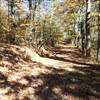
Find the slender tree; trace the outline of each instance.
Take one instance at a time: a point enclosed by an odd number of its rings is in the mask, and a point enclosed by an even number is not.
[[[90,38],[91,40],[90,33],[90,15],[89,17],[90,13],[90,0],[86,0],[86,19],[85,32],[85,40],[86,38],[85,43],[85,56],[90,56],[91,44]]]
[[[100,10],[100,0],[98,0],[98,40],[97,53],[97,60],[100,61],[100,14],[99,16]]]

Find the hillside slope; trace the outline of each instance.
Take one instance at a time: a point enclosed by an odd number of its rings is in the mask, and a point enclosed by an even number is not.
[[[100,96],[100,91],[99,87],[100,81],[99,79],[100,75],[100,66],[95,64],[86,64],[84,59],[82,58],[80,53],[77,49],[73,47],[63,46],[60,48],[54,48],[55,56],[53,55],[48,58],[40,57],[33,49],[26,47],[22,47],[14,45],[2,44],[1,42],[0,47],[0,100],[99,100]]]

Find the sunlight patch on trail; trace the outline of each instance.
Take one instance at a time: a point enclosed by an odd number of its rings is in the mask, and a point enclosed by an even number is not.
[[[31,60],[34,61],[41,63],[44,65],[49,66],[55,66],[60,62],[58,60],[48,59],[50,58],[45,58],[41,57],[31,49],[30,48],[26,48],[26,54],[30,56]]]
[[[31,57],[29,58],[33,61],[39,62],[40,63],[46,66],[50,66],[56,68],[63,68],[68,69],[66,68],[72,67],[77,65],[83,67],[81,66],[85,66],[86,65],[82,65],[71,63],[73,62],[68,62],[57,60],[52,59],[48,58],[45,58],[41,57],[35,52],[31,49],[26,47],[26,54]],[[72,71],[73,70],[74,72],[74,70],[70,68],[70,69],[67,70]]]

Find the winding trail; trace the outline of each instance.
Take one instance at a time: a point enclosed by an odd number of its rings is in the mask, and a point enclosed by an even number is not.
[[[99,100],[100,98],[100,65],[90,63],[86,63],[86,59],[82,57],[81,52],[76,48],[70,45],[59,45],[61,46],[53,49],[53,54],[50,54],[50,56],[46,58],[47,57],[41,57],[37,54],[30,48],[26,47],[20,47],[12,45],[0,44],[0,100]]]

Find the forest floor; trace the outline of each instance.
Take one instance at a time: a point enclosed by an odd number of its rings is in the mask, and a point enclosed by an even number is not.
[[[1,43],[0,44],[0,100],[100,100],[100,65],[91,62],[85,58],[82,57],[81,52],[76,48],[70,45],[60,45],[60,46],[53,49],[52,48],[53,53],[48,57],[41,57],[37,54],[30,48],[26,47],[21,47],[14,45],[9,45]]]

